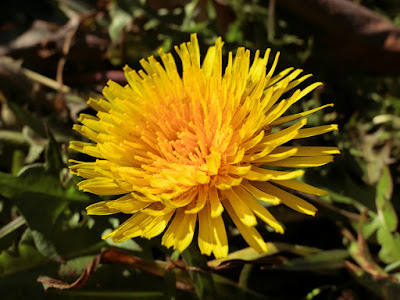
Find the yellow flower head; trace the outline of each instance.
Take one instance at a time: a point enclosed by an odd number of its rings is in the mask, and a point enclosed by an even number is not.
[[[302,118],[331,104],[293,115],[282,116],[290,106],[322,84],[315,83],[302,90],[296,89],[291,95],[286,94],[312,75],[298,77],[302,71],[289,68],[273,76],[279,54],[275,58],[271,67],[267,68],[270,50],[262,58],[257,51],[251,64],[249,50],[239,48],[235,56],[229,52],[227,65],[223,73],[222,51],[223,43],[220,37],[208,51],[202,63],[196,34],[192,34],[191,41],[175,48],[182,62],[182,77],[178,72],[174,59],[170,53],[159,52],[162,64],[153,57],[140,61],[143,69],[137,72],[127,67],[123,70],[129,84],[123,87],[112,81],[102,90],[106,100],[89,99],[88,104],[98,112],[96,117],[81,113],[79,120],[83,125],[75,125],[74,129],[95,143],[72,141],[70,148],[97,158],[95,162],[81,162],[72,160],[71,172],[86,179],[77,184],[81,190],[100,195],[121,195],[117,200],[97,202],[87,208],[88,214],[103,215],[118,213],[133,214],[130,218],[104,238],[110,237],[116,243],[140,236],[150,239],[160,234],[166,229],[162,239],[162,245],[183,251],[191,242],[198,222],[198,244],[202,253],[220,258],[228,254],[227,234],[221,214],[225,209],[247,243],[260,253],[266,250],[266,244],[256,229],[257,217],[278,232],[283,234],[283,228],[261,203],[276,205],[282,203],[299,212],[314,215],[317,210],[314,206],[283,189],[287,188],[316,195],[327,195],[324,191],[294,179],[305,173],[301,170],[281,171],[276,167],[301,168],[320,166],[330,162],[339,151],[336,147],[309,147],[283,146],[286,142],[337,130],[337,124],[304,129],[308,119]],[[275,126],[301,118],[303,119],[277,132]]]

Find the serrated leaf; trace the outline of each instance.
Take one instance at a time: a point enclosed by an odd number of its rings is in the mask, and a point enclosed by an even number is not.
[[[378,242],[381,246],[381,250],[379,252],[379,257],[383,262],[388,263],[392,263],[400,259],[400,236],[398,232],[392,233],[385,227],[380,227],[377,232],[377,238]]]
[[[392,204],[391,200],[393,189],[393,185],[390,170],[387,165],[383,169],[382,175],[377,184],[376,191],[376,204],[378,215],[382,223],[387,229],[388,231],[392,232],[396,230],[398,225],[398,219],[396,213]]]
[[[378,139],[378,137],[381,133],[381,129],[371,134],[367,134],[369,135],[364,136],[364,154],[367,158],[367,171],[368,179],[371,184],[378,182],[380,175],[384,173],[387,168],[386,163],[390,157],[391,145],[388,141],[379,151],[374,150]]]
[[[388,276],[385,272],[373,259],[369,250],[368,246],[362,236],[358,236],[359,241],[351,241],[348,250],[349,253],[356,262],[361,266],[363,270],[377,277],[384,276]]]
[[[382,226],[382,223],[377,214],[370,212],[370,216],[371,220],[362,225],[362,233],[364,237],[364,238],[368,240],[371,235],[376,232],[377,229],[381,226]]]

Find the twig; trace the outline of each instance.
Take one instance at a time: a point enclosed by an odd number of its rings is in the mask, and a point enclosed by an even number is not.
[[[35,72],[24,68],[22,68],[22,72],[25,76],[34,81],[35,81],[55,90],[61,90],[62,92],[67,93],[71,90],[71,88],[52,79]]]
[[[275,12],[276,0],[269,0],[268,15],[268,39],[269,41],[273,41],[275,37]]]

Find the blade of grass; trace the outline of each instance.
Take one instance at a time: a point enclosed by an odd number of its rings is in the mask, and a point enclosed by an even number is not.
[[[21,216],[19,216],[4,226],[0,229],[0,239],[4,237],[20,227],[25,224],[25,219]]]

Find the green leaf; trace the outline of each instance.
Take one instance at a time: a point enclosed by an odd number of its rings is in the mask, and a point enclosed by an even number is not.
[[[46,147],[45,156],[45,167],[49,172],[54,174],[58,176],[60,171],[65,167],[65,165],[62,159],[62,155],[60,150],[60,146],[59,146],[50,130],[48,128],[47,133],[49,139],[48,143]]]
[[[376,191],[376,204],[378,215],[382,223],[387,229],[387,230],[391,232],[395,231],[398,225],[398,219],[395,211],[391,202],[391,199],[393,191],[393,185],[389,167],[384,166],[382,175],[377,184]]]
[[[224,277],[214,273],[211,274],[211,275],[215,285],[216,289],[216,294],[212,295],[211,299],[262,299],[267,300],[272,298],[260,294],[252,290],[245,288],[247,287],[239,286],[234,282]]]
[[[18,150],[14,150],[12,157],[11,168],[11,173],[14,175],[18,174],[19,171],[23,168],[25,159],[25,154],[23,151],[16,149]]]
[[[58,175],[51,172],[42,165],[38,165],[25,169],[18,177],[0,172],[0,194],[5,197],[12,198],[32,231],[32,236],[39,252],[43,255],[54,260],[59,260],[60,257],[53,242],[55,235],[60,234],[56,232],[56,223],[61,214],[65,211],[68,205],[68,200],[76,200],[80,201],[84,200],[87,196],[82,197],[76,190],[69,189],[65,190],[61,184]]]
[[[34,219],[42,224],[42,220],[50,216],[50,222],[46,225],[42,225],[42,230],[49,230],[52,224],[54,224],[60,213],[65,209],[68,198],[64,196],[64,191],[58,179],[46,172],[43,166],[36,166],[26,169],[17,177],[8,174],[0,173],[0,183],[1,189],[0,194],[6,197],[15,199],[19,208],[30,225]]]
[[[165,287],[166,295],[165,295],[167,299],[175,299],[176,297],[177,292],[176,285],[176,279],[175,274],[172,270],[168,270],[165,274],[164,277]]]
[[[19,216],[4,226],[0,229],[0,239],[6,236],[17,229],[21,226],[25,224],[25,219],[21,216]]]
[[[400,260],[395,262],[394,262],[390,264],[385,267],[384,271],[388,273],[399,268],[400,268]]]
[[[299,271],[317,270],[338,269],[343,267],[343,260],[349,257],[349,254],[347,250],[339,250],[329,250],[325,251],[315,254],[304,257],[298,258],[293,259],[283,264],[276,267],[278,270]]]
[[[347,261],[346,266],[351,275],[362,285],[369,290],[383,299],[398,299],[398,295],[400,294],[400,283],[396,282],[394,276],[387,275],[385,276],[379,276],[379,277],[368,272]]]
[[[40,265],[48,261],[45,257],[38,252],[35,248],[29,245],[24,244],[20,244],[18,248],[18,256],[11,255],[8,251],[1,252],[0,257],[0,276],[3,276],[22,271],[27,270]]]
[[[260,254],[254,249],[249,247],[230,253],[226,258],[216,259],[208,262],[208,267],[217,267],[223,263],[227,263],[231,261],[235,261],[240,260],[249,262],[264,258],[265,257],[271,256],[281,252],[286,251],[299,255],[304,256],[320,253],[321,251],[320,249],[304,246],[294,244],[274,242],[267,242],[267,251]]]
[[[120,34],[123,29],[133,17],[130,14],[123,10],[118,6],[116,1],[113,1],[112,5],[109,12],[112,19],[111,23],[109,27],[109,32],[111,39],[113,43],[114,44],[118,43],[119,38]]]
[[[192,277],[195,284],[196,292],[197,296],[201,299],[213,299],[213,295],[215,295],[215,286],[211,274],[207,272],[189,271],[191,277]],[[207,263],[205,257],[201,255],[200,251],[195,243],[191,243],[191,244],[182,254],[183,257],[187,265],[190,266],[203,268],[207,267]]]
[[[382,177],[385,177],[385,172],[387,175],[388,169],[386,163],[390,156],[391,147],[391,143],[387,142],[385,144],[379,151],[374,150],[377,144],[378,137],[381,132],[380,129],[374,133],[368,134],[364,137],[364,153],[368,156],[367,163],[366,168],[367,166],[367,172],[369,183],[374,183],[378,182],[380,176],[382,173]],[[389,176],[390,178],[390,171]]]
[[[253,268],[253,264],[245,264],[242,269],[240,273],[239,280],[238,284],[240,287],[247,288],[249,279],[251,274],[251,272]]]
[[[31,188],[35,183],[38,184],[37,188],[41,188],[41,191],[22,191],[13,195],[18,208],[24,217],[32,231],[32,236],[35,242],[36,247],[41,254],[51,259],[56,260],[61,259],[52,242],[52,239],[55,233],[55,225],[57,220],[66,208],[69,203],[61,197],[52,197],[48,191],[56,191],[60,194],[64,192],[58,179],[55,175],[50,175],[44,167],[39,166],[26,169],[18,179],[22,178],[24,183],[29,184]]]
[[[36,230],[34,230],[35,226],[30,224],[32,237],[35,243],[35,245],[40,254],[49,259],[52,260],[60,262],[62,261],[62,259],[52,241],[52,235],[48,235]]]
[[[99,249],[106,246],[106,242],[100,239],[97,232],[86,227],[79,227],[75,228],[66,230],[59,232],[54,236],[52,240],[55,246],[59,249],[59,253],[65,257],[74,257],[79,255],[91,253],[99,251]]]
[[[72,259],[68,260],[66,263],[61,264],[58,273],[61,277],[74,277],[74,279],[80,275],[88,264],[94,259],[94,255],[84,255],[86,256],[82,256]]]
[[[398,232],[392,233],[385,227],[380,227],[377,232],[377,238],[378,242],[381,246],[381,250],[379,252],[379,257],[383,262],[388,263],[392,263],[396,261],[400,260],[400,236]]]
[[[88,195],[79,192],[73,187],[66,190],[60,184],[59,179],[52,175],[41,165],[36,165],[25,169],[17,176],[15,176],[1,172],[0,173],[0,195],[7,198],[12,198],[18,195],[25,195],[29,198],[33,198],[33,194],[42,196],[55,201],[63,200],[85,202],[89,200]],[[41,205],[37,206],[41,208]]]
[[[9,101],[8,105],[15,115],[19,120],[19,121],[28,126],[36,132],[40,137],[45,138],[46,136],[46,131],[43,123],[40,119],[35,116],[30,112],[19,107],[16,103],[10,102]]]
[[[365,223],[366,224],[362,224],[362,233],[364,238],[368,240],[370,236],[378,230],[382,225],[382,223],[378,216],[378,215],[373,212],[369,212],[370,217],[370,221]],[[359,226],[359,224],[356,224],[355,227]]]

